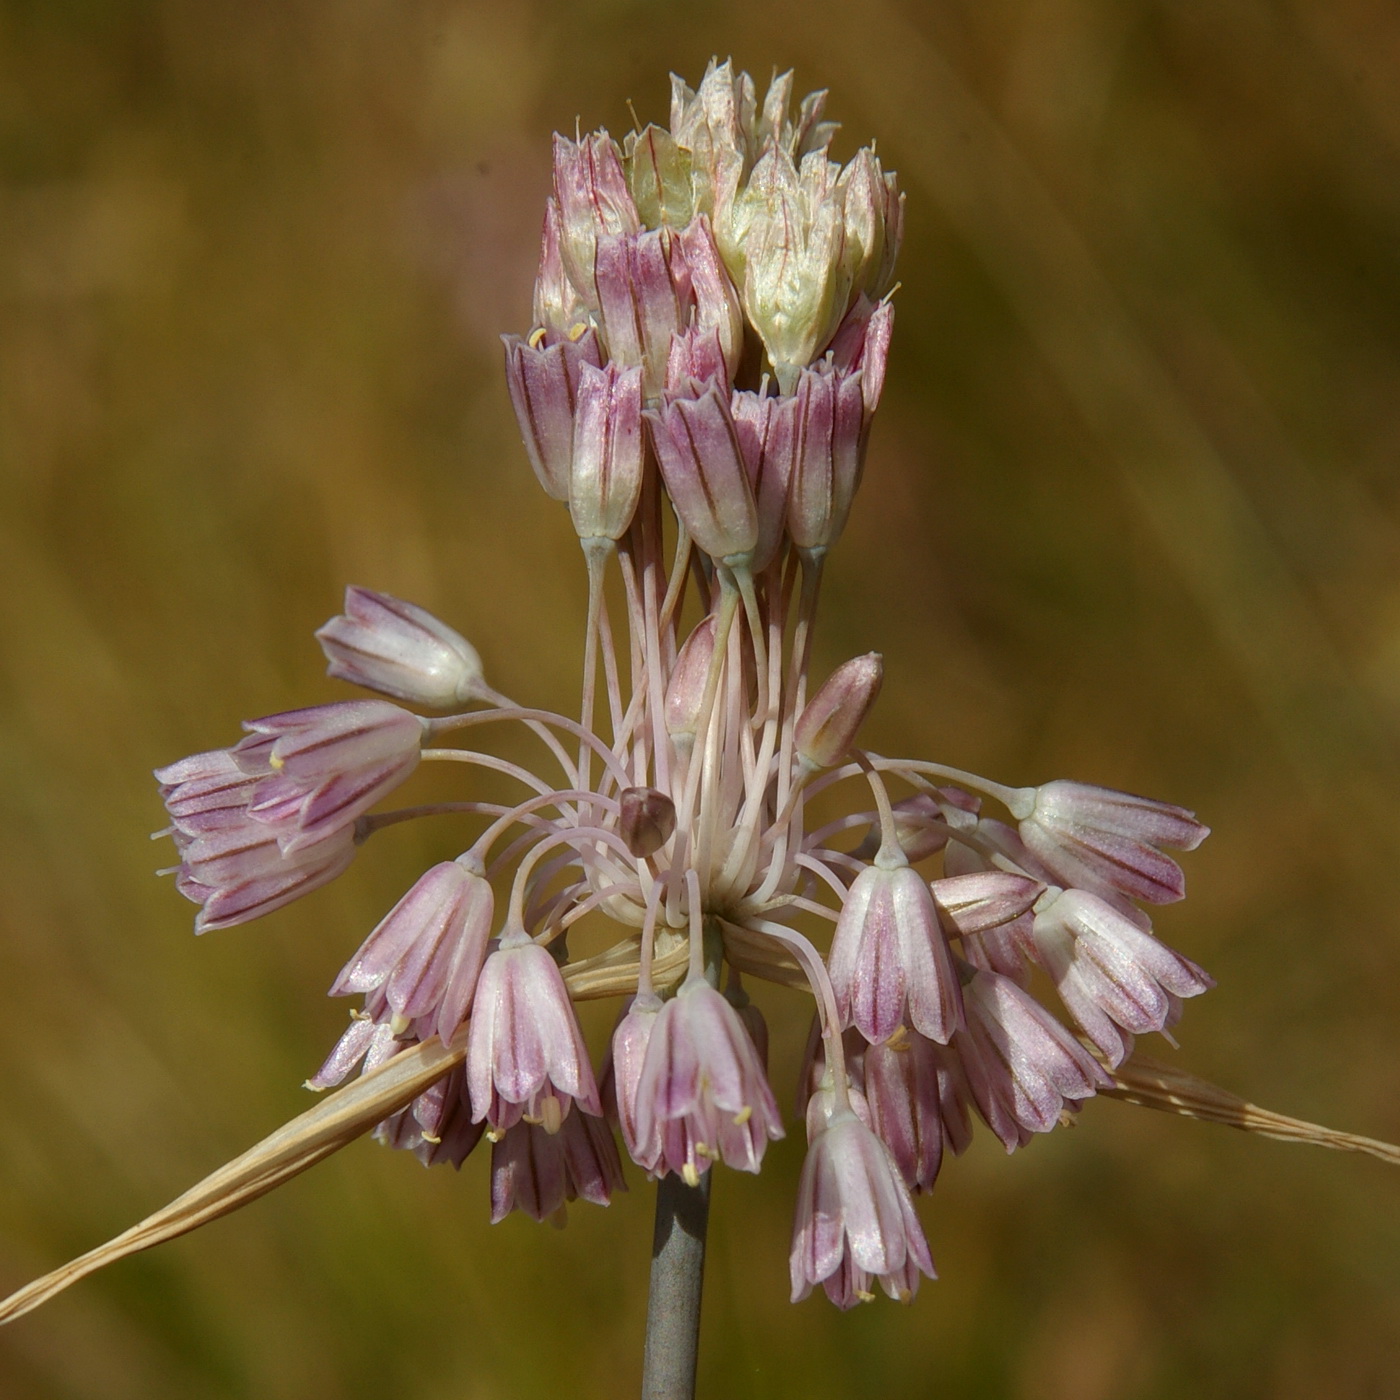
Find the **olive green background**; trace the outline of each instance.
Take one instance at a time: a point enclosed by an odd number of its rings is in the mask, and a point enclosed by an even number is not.
[[[872,3],[415,3],[410,0],[4,0],[0,24],[0,1288],[9,1288],[119,1230],[307,1105],[300,1085],[344,1024],[345,1006],[322,995],[344,958],[426,861],[456,852],[445,828],[386,832],[339,883],[260,923],[198,939],[145,834],[162,823],[149,769],[235,738],[240,719],[337,697],[309,635],[354,581],[432,606],[479,645],[494,683],[521,699],[570,706],[578,680],[583,574],[565,513],[539,494],[519,446],[500,369],[499,331],[526,330],[551,131],[666,117],[668,68],[697,81],[711,52],[831,90],[842,158],[872,136],[909,193],[894,354],[861,499],[830,570],[819,666],[878,647],[888,679],[867,739],[1020,783],[1073,775],[1195,807],[1216,833],[1187,863],[1192,895],[1159,928],[1220,980],[1179,1027],[1183,1063],[1273,1108],[1400,1140],[1400,762],[1400,16],[1388,0],[876,0]],[[920,1208],[941,1275],[909,1308],[787,1304],[786,1253],[801,1132],[772,1149],[760,1178],[718,1174],[701,1377],[705,1396],[1012,1397],[1016,1400],[1400,1396],[1400,1174],[1374,1161],[1282,1145],[1105,1101],[1011,1159],[981,1139]],[[236,1217],[110,1270],[0,1334],[0,1393],[22,1399],[614,1397],[637,1392],[651,1210],[644,1181],[606,1210],[574,1207],[568,1230],[487,1221],[485,1154],[456,1175],[361,1142]],[[782,993],[766,999],[785,1104],[807,1010]]]

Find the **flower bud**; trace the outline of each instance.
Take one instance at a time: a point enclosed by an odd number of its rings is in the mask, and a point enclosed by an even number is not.
[[[840,170],[818,151],[803,157],[800,168],[780,149],[770,148],[757,164],[744,197],[753,217],[745,245],[743,300],[748,317],[760,335],[783,390],[789,392],[799,370],[813,362],[827,344],[846,311],[850,289],[842,192],[835,177]]]
[[[892,804],[896,841],[908,861],[914,865],[945,848],[949,841],[950,830],[937,797],[928,792],[918,792],[900,799]],[[872,859],[882,844],[883,836],[878,821],[852,854],[859,859]]]
[[[860,377],[824,365],[801,373],[795,390],[798,440],[788,495],[787,527],[795,545],[800,549],[821,554],[834,545],[844,529],[861,475],[863,450],[864,402]]]
[[[585,366],[599,367],[603,360],[596,333],[591,327],[574,340],[564,339],[546,345],[533,345],[514,336],[504,336],[508,387],[526,451],[541,487],[555,500],[568,501],[579,376]]]
[[[641,417],[642,368],[623,369],[611,363],[600,369],[585,364],[580,373],[569,492],[570,513],[579,539],[620,539],[631,523],[640,496],[644,462]]]
[[[671,133],[678,146],[690,154],[694,210],[711,214],[717,237],[732,272],[736,266],[730,250],[738,253],[737,267],[742,268],[741,240],[727,237],[731,209],[740,183],[751,160],[750,134],[753,128],[756,103],[754,85],[748,74],[734,71],[728,59],[722,64],[711,62],[698,89],[694,92],[678,77],[672,75]]]
[[[345,594],[345,613],[328,621],[315,635],[330,664],[327,674],[409,702],[444,709],[467,702],[479,694],[484,684],[480,657],[463,637],[423,609],[388,595],[350,586]]]
[[[944,877],[931,882],[931,890],[938,908],[952,930],[963,937],[982,933],[1018,919],[1032,907],[1046,888],[1043,883],[1030,877],[999,870],[986,870]]]
[[[625,366],[642,366],[644,396],[653,400],[662,388],[671,340],[687,320],[694,300],[690,273],[680,240],[667,229],[631,235],[607,235],[596,240],[595,278],[610,361]]]
[[[736,390],[732,398],[731,411],[756,502],[758,531],[751,567],[756,575],[768,567],[781,548],[787,521],[788,495],[798,441],[798,401],[790,397],[775,397]]]
[[[712,382],[696,397],[666,397],[660,410],[650,410],[646,413],[662,474],[676,512],[698,547],[713,558],[736,564],[748,561],[757,542],[758,526],[756,506],[730,411],[728,393]]]
[[[589,310],[564,267],[561,244],[561,216],[558,201],[551,197],[547,202],[541,244],[541,256],[533,293],[534,324],[546,331],[551,341],[560,338],[576,338],[579,329],[590,322]]]
[[[874,305],[862,294],[855,302],[833,338],[829,350],[834,367],[838,370],[850,372],[860,371],[865,423],[867,428],[881,397],[889,351],[895,309],[888,301]]]
[[[641,133],[629,133],[624,142],[624,164],[631,193],[641,221],[648,228],[668,227],[682,229],[691,222],[695,210],[692,183],[692,158],[690,152],[681,147],[669,131],[649,124]]]
[[[883,676],[882,655],[873,652],[844,663],[836,669],[808,703],[796,723],[794,734],[795,749],[802,761],[812,769],[831,767],[840,762],[851,748],[860,726],[879,694]]]
[[[554,140],[554,185],[559,208],[560,253],[563,268],[588,305],[596,309],[599,305],[594,276],[596,242],[600,236],[637,233],[641,226],[627,184],[618,148],[605,131],[592,133],[576,143],[556,133]]]
[[[611,1088],[612,1103],[624,1142],[632,1159],[649,1172],[654,1170],[661,1155],[662,1147],[659,1125],[653,1124],[653,1131],[645,1142],[637,1134],[637,1100],[647,1047],[662,1004],[655,996],[634,997],[615,1027],[611,1045],[611,1055],[605,1084]]]
[[[667,689],[665,701],[665,722],[668,733],[675,741],[693,740],[699,725],[706,681],[714,653],[717,623],[713,615],[700,622],[683,645],[677,657]]]
[[[718,331],[693,327],[674,336],[670,342],[665,377],[665,389],[669,395],[681,396],[698,385],[714,382],[727,389],[731,376]]]
[[[630,787],[619,793],[620,812],[619,833],[631,854],[639,859],[650,855],[664,845],[674,831],[676,823],[676,810],[673,800],[664,793],[652,787]]]
[[[702,331],[714,331],[718,336],[727,368],[728,383],[733,383],[743,351],[744,320],[738,293],[724,265],[708,218],[702,214],[681,233],[680,240],[690,275],[694,299],[693,326]]]
[[[853,285],[866,290],[874,298],[882,296],[889,288],[903,230],[903,200],[893,173],[885,173],[871,148],[861,149],[842,174],[847,258]]]

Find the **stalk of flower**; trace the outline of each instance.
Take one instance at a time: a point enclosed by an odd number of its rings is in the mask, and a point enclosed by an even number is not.
[[[804,1082],[808,1143],[789,1270],[795,1300],[819,1283],[841,1308],[883,1291],[906,1301],[934,1267],[910,1195],[932,1189],[945,1152],[965,1149],[974,1113],[1012,1150],[1117,1081],[1027,988],[1026,966],[1043,969],[1084,1037],[1112,1067],[1125,1060],[1134,1036],[1167,1029],[1211,979],[1153,936],[1145,911],[1185,894],[1171,850],[1193,850],[1207,830],[1181,807],[1066,781],[1016,788],[935,761],[872,754],[859,741],[885,672],[878,653],[846,661],[808,698],[822,575],[853,508],[891,344],[893,267],[903,229],[903,196],[868,148],[843,167],[832,161],[822,93],[791,110],[791,75],[775,78],[761,105],[750,77],[713,63],[696,91],[673,79],[670,127],[557,140],[530,334],[505,339],[506,378],[527,458],[548,497],[567,507],[585,559],[588,589],[578,716],[517,704],[490,686],[471,643],[419,606],[359,587],[317,635],[334,675],[390,698],[346,701],[251,722],[242,742],[159,770],[183,892],[201,906],[196,930],[230,927],[274,910],[337,876],[360,845],[410,819],[440,822],[444,851],[345,963],[330,992],[365,999],[310,1086],[355,1097],[354,1131],[457,1167],[485,1136],[492,1144],[491,1214],[558,1218],[570,1199],[607,1204],[623,1175],[604,1100],[633,1162],[658,1182],[659,1208],[703,1221],[713,1165],[755,1172],[784,1128],[767,1071],[766,1030],[739,977],[806,989],[817,1007],[810,1082]],[[658,1254],[652,1277],[687,1299],[681,1315],[652,1310],[647,1385],[690,1394],[703,1246]],[[459,800],[370,811],[425,763],[453,764],[466,780]],[[601,1095],[573,1001],[596,995],[622,1000]],[[505,723],[539,740],[537,762],[494,755],[488,738]],[[470,769],[505,777],[519,792],[491,803],[474,796]],[[845,797],[846,809],[814,826],[808,808]],[[436,1065],[428,1083],[394,1066]]]

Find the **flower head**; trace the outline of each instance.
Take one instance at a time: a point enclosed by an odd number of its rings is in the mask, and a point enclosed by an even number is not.
[[[927,759],[881,755],[861,746],[887,663],[869,652],[813,686],[813,642],[827,562],[854,510],[893,338],[893,269],[903,230],[903,195],[869,147],[843,166],[830,158],[824,92],[795,103],[790,73],[760,93],[747,74],[714,62],[696,90],[675,79],[668,127],[557,138],[529,333],[505,339],[506,381],[529,463],[547,496],[567,505],[588,562],[580,705],[569,715],[514,702],[487,686],[474,648],[415,604],[358,588],[318,634],[333,675],[445,715],[429,720],[381,698],[322,705],[251,722],[241,743],[160,770],[182,890],[202,904],[197,928],[223,927],[273,910],[331,880],[378,829],[421,816],[452,842],[362,942],[331,987],[364,1000],[311,1084],[322,1089],[436,1054],[440,1075],[393,1102],[376,1135],[428,1162],[460,1163],[484,1135],[492,1141],[491,1213],[558,1219],[570,1199],[607,1203],[622,1174],[604,1100],[636,1165],[694,1186],[715,1163],[755,1173],[783,1128],[767,1069],[767,1024],[744,988],[759,979],[810,990],[817,1014],[802,1086],[809,1138],[790,1264],[794,1298],[818,1284],[843,1308],[881,1289],[907,1299],[933,1266],[908,1193],[932,1189],[946,1154],[967,1147],[975,1114],[1010,1148],[1052,1128],[1106,1083],[1096,1059],[1034,996],[1033,968],[1047,973],[1079,1028],[1116,1065],[1139,1033],[1167,1028],[1210,979],[1154,938],[1142,908],[1181,897],[1181,872],[1164,850],[1190,850],[1206,832],[1185,809],[1067,781],[1015,788]],[[462,797],[388,811],[375,808],[426,761],[492,773],[514,796],[467,786]],[[600,1094],[573,1001],[603,995],[623,999]],[[505,725],[526,729],[538,761],[490,743]]]

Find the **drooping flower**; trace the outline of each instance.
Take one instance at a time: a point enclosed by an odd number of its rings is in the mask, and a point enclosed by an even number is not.
[[[733,1007],[702,979],[688,979],[676,996],[664,1004],[649,1035],[636,1100],[635,1140],[645,1148],[659,1137],[661,1149],[657,1170],[674,1172],[693,1185],[715,1160],[748,1172],[758,1172],[768,1140],[783,1137],[780,1116],[757,1051]]]
[[[517,1121],[493,1144],[491,1171],[491,1220],[497,1224],[513,1210],[520,1210],[537,1221],[559,1217],[567,1202],[579,1199],[607,1206],[614,1191],[626,1189],[613,1137],[602,1119],[584,1111],[570,1114],[555,1133],[533,1122]]]
[[[887,1041],[868,1046],[863,1055],[863,1087],[871,1127],[889,1150],[906,1185],[913,1191],[931,1191],[947,1150],[959,1155],[971,1142],[970,1107],[973,1099],[959,1053],[903,1028]]]
[[[556,1132],[575,1102],[586,1112],[601,1116],[602,1109],[586,1047],[557,964],[546,949],[535,943],[522,929],[506,932],[497,950],[488,957],[478,979],[468,1042],[467,1079],[475,1120],[486,1119],[493,1133],[502,1133],[523,1118]]]
[[[416,1034],[423,1040],[434,1034],[447,1042],[465,1020],[486,953],[494,907],[492,889],[482,873],[459,861],[441,863],[427,871],[372,932],[332,985],[331,995],[361,994],[382,987],[396,1025],[416,1024]]]
[[[843,903],[828,962],[838,1008],[845,1025],[855,1025],[870,1043],[887,1040],[901,1024],[908,1024],[931,1039],[945,1045],[962,1023],[961,999],[950,953],[927,882],[910,865],[877,856],[875,863],[859,872]]]
[[[1180,999],[1198,995],[1213,986],[1213,980],[1198,966],[1157,940],[1121,911],[1093,893],[1072,889],[1047,893],[1036,913],[1033,931],[1034,947],[1069,1010],[1085,1033],[1116,1067],[1132,1048],[1132,1035],[1162,1030],[1176,1019]]]
[[[1062,779],[1027,791],[1033,803],[1020,822],[1020,834],[1028,849],[1060,876],[1060,883],[1102,893],[1106,890],[1150,903],[1169,903],[1184,897],[1184,878],[1178,864],[1163,853],[1162,847],[1191,851],[1201,844],[1210,831],[1189,811],[1169,804]]]
[[[820,1282],[831,1300],[844,1310],[872,1298],[875,1282],[891,1297],[908,1302],[918,1290],[919,1275],[936,1276],[925,1239],[890,1151],[852,1111],[835,1104],[829,1092],[814,1096],[808,1107],[809,1148],[798,1189],[797,1213],[790,1263],[793,1302],[801,1300]]]
[[[1053,1016],[1012,980],[990,971],[976,970],[971,972],[963,992],[968,1024],[958,1047],[969,1087],[980,1114],[1009,1151],[1023,1144],[1030,1134],[1048,1132],[1058,1125],[1062,1112],[1077,1110],[1080,1102],[1112,1083],[1097,1063]]]

